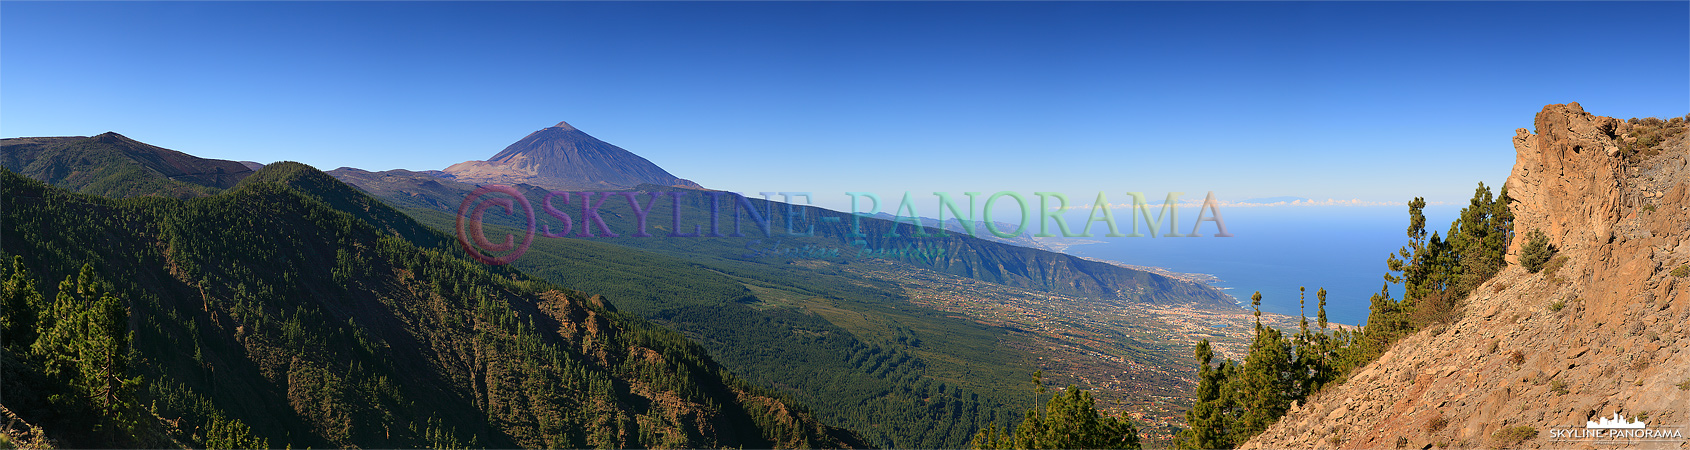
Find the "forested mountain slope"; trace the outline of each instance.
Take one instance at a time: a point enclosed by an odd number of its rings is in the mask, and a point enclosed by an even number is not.
[[[819,424],[802,409],[733,377],[698,346],[673,332],[619,312],[607,302],[505,269],[463,259],[447,238],[307,166],[272,164],[225,192],[187,201],[155,197],[115,200],[73,193],[9,172],[0,173],[4,234],[4,404],[6,412],[35,427],[8,429],[9,438],[68,446],[314,447],[830,447],[863,445],[852,433]]]

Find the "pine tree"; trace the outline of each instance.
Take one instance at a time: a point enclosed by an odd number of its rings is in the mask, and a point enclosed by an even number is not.
[[[1328,329],[1328,319],[1325,308],[1327,295],[1326,290],[1322,287],[1317,291],[1318,305],[1318,325],[1323,331]]]
[[[1208,340],[1203,338],[1196,346],[1194,356],[1199,362],[1199,381],[1195,394],[1195,403],[1186,413],[1188,428],[1181,431],[1175,442],[1178,447],[1188,449],[1205,449],[1228,448],[1233,447],[1232,434],[1228,413],[1232,408],[1225,402],[1230,396],[1223,395],[1230,382],[1227,378],[1229,363],[1224,361],[1217,366],[1213,364],[1214,353]]]
[[[1261,296],[1259,292],[1252,295],[1252,305],[1258,318],[1250,351],[1242,365],[1229,360],[1215,363],[1213,349],[1206,339],[1195,346],[1194,357],[1199,362],[1199,382],[1194,395],[1196,402],[1185,414],[1189,426],[1175,437],[1174,445],[1179,448],[1192,449],[1232,448],[1264,430],[1282,416],[1292,402],[1304,400],[1339,374],[1342,355],[1351,344],[1347,332],[1330,333],[1325,313],[1326,290],[1317,290],[1319,331],[1309,328],[1305,315],[1297,335],[1288,340],[1280,331],[1261,324],[1259,318]]]
[[[1315,387],[1315,376],[1319,369],[1322,357],[1320,348],[1317,343],[1318,339],[1315,333],[1311,331],[1306,313],[1306,287],[1299,287],[1299,303],[1300,319],[1299,330],[1292,341],[1295,356],[1292,364],[1291,379],[1293,389],[1289,394],[1292,399],[1301,399],[1312,393]]]
[[[1001,431],[993,424],[980,431],[970,442],[971,448],[979,449],[1140,449],[1140,439],[1137,429],[1125,415],[1111,416],[1098,411],[1091,395],[1075,386],[1070,386],[1058,392],[1039,409],[1028,410],[1024,419],[1013,431]],[[1035,372],[1034,382],[1039,393],[1045,392],[1041,372]]]
[[[1514,217],[1508,205],[1512,200],[1508,193],[1507,185],[1504,186],[1490,206],[1492,219],[1490,224],[1492,229],[1487,236],[1486,250],[1491,253],[1499,264],[1498,271],[1501,265],[1505,265],[1504,256],[1514,236]]]
[[[1252,303],[1253,313],[1256,322],[1255,325],[1258,330],[1261,326],[1261,320],[1260,322],[1261,313],[1260,308],[1262,296],[1260,292],[1256,290],[1251,297]]]
[[[1544,233],[1537,229],[1532,229],[1527,236],[1527,242],[1522,247],[1519,258],[1520,265],[1531,273],[1538,273],[1544,266],[1554,255],[1556,250]]]
[[[74,388],[73,392],[49,395],[49,401],[68,411],[92,409],[91,413],[104,419],[88,421],[98,424],[110,424],[114,426],[98,430],[114,439],[131,433],[140,420],[135,409],[134,393],[141,383],[139,377],[130,377],[128,355],[132,332],[128,330],[128,313],[121,302],[98,277],[91,265],[84,265],[78,276],[68,276],[61,284],[47,320],[43,320],[45,330],[32,346],[32,352],[42,360],[45,374]]]
[[[1422,212],[1426,204],[1423,198],[1417,197],[1408,203],[1410,219],[1410,223],[1406,233],[1410,242],[1388,258],[1387,265],[1390,272],[1386,275],[1386,279],[1393,283],[1403,283],[1408,279],[1419,275],[1415,266],[1416,256],[1424,251],[1426,237],[1425,224],[1426,220]]]
[[[1451,296],[1458,299],[1498,272],[1505,264],[1503,258],[1510,236],[1512,225],[1512,215],[1506,207],[1508,201],[1505,187],[1500,196],[1493,197],[1488,187],[1480,182],[1469,205],[1461,211],[1459,219],[1452,223],[1449,235],[1452,248],[1459,256],[1460,262],[1452,268],[1459,276]]]
[[[971,440],[969,444],[969,448],[978,450],[997,449],[1005,449],[1012,448],[1013,444],[1005,433],[1000,432],[995,422],[987,424],[989,425],[977,433]]]
[[[1327,290],[1320,288],[1317,292],[1318,306],[1317,321],[1320,331],[1314,334],[1312,345],[1312,358],[1306,365],[1309,369],[1307,388],[1304,392],[1305,396],[1312,395],[1322,387],[1333,380],[1338,350],[1336,346],[1339,342],[1329,331],[1326,309]]]
[[[3,282],[0,282],[0,341],[7,348],[20,353],[27,351],[36,339],[39,320],[46,306],[45,301],[39,292],[33,279],[24,265],[21,256],[14,256]]]
[[[1370,296],[1370,312],[1366,323],[1361,331],[1360,348],[1354,349],[1359,359],[1368,360],[1380,353],[1402,333],[1407,326],[1406,314],[1402,311],[1402,305],[1391,297],[1388,283],[1381,286],[1381,291]]]
[[[1422,211],[1426,204],[1423,198],[1417,197],[1409,204],[1410,224],[1406,233],[1410,241],[1387,259],[1387,267],[1390,272],[1384,277],[1391,283],[1402,284],[1404,291],[1402,302],[1406,305],[1413,305],[1415,300],[1424,297],[1438,289],[1444,275],[1436,271],[1437,265],[1435,261],[1446,246],[1436,231],[1428,238],[1425,226],[1426,220]]]
[[[1235,430],[1238,443],[1264,430],[1281,416],[1288,408],[1294,388],[1291,348],[1278,330],[1260,325],[1260,295],[1258,291],[1252,298],[1257,318],[1256,335],[1240,371],[1239,385],[1240,403],[1243,413]]]

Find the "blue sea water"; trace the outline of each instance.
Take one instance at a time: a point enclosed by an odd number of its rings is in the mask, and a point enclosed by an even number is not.
[[[1315,291],[1323,286],[1328,292],[1327,312],[1331,322],[1356,325],[1365,322],[1372,294],[1381,291],[1387,256],[1406,244],[1407,206],[1371,206],[1327,207],[1299,206],[1279,207],[1229,208],[1221,211],[1229,232],[1236,236],[1227,238],[1210,237],[1216,230],[1212,223],[1204,223],[1200,230],[1202,237],[1091,238],[1105,242],[1068,247],[1066,253],[1139,265],[1163,267],[1178,272],[1210,274],[1221,278],[1217,285],[1248,307],[1250,293],[1261,291],[1264,312],[1298,315],[1298,287],[1307,287],[1307,314],[1312,318],[1316,311]],[[1444,233],[1459,211],[1460,206],[1427,206],[1428,230]],[[1188,233],[1197,210],[1182,207],[1180,233]]]

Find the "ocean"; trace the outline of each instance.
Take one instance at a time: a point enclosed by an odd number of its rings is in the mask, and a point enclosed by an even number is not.
[[[1214,238],[1215,225],[1205,222],[1200,230],[1202,237],[1089,238],[1102,243],[1069,246],[1065,252],[1074,255],[1170,269],[1177,272],[1212,274],[1221,280],[1215,284],[1247,307],[1253,292],[1261,291],[1263,312],[1298,315],[1298,287],[1307,287],[1307,313],[1312,320],[1316,312],[1315,291],[1323,287],[1328,291],[1327,311],[1330,322],[1358,325],[1366,321],[1371,295],[1380,291],[1388,255],[1407,244],[1407,206],[1286,206],[1222,208],[1221,212],[1232,238]],[[1426,207],[1428,233],[1436,231],[1443,234],[1459,212],[1461,205],[1438,205]],[[1182,207],[1180,233],[1189,233],[1196,210]],[[1101,237],[1101,223],[1094,224],[1092,232]]]

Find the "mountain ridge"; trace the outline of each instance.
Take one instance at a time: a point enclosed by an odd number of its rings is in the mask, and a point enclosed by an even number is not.
[[[0,165],[23,175],[79,192],[110,197],[128,197],[140,195],[162,195],[179,198],[202,197],[233,186],[243,178],[253,173],[253,169],[239,162],[201,158],[185,153],[139,142],[113,131],[89,137],[34,137],[0,139]]]

